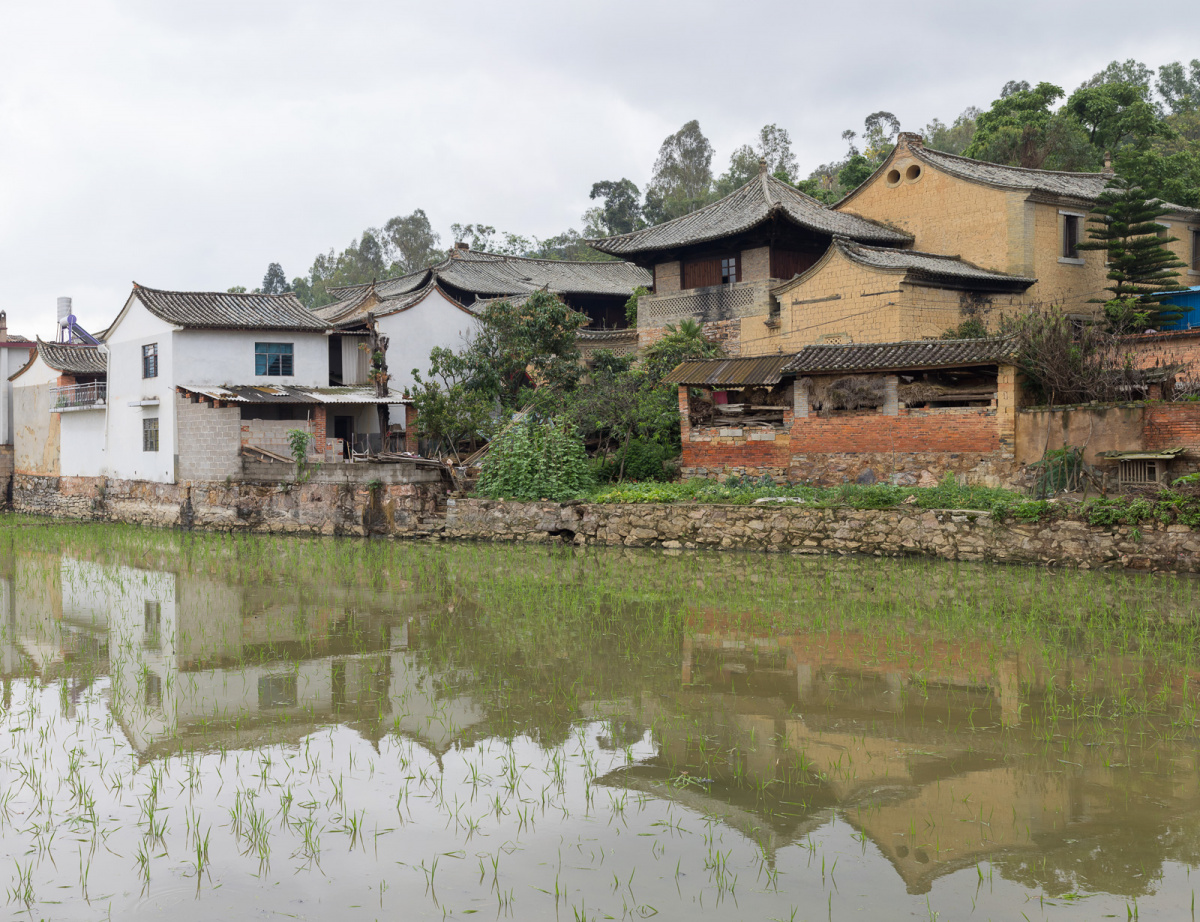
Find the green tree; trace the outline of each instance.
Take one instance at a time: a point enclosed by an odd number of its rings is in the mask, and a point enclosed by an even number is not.
[[[963,151],[965,156],[992,162],[1041,168],[1053,146],[1054,132],[1053,104],[1065,95],[1062,88],[1043,81],[1031,89],[1013,89],[993,102],[992,107],[976,117],[976,129],[971,142]]]
[[[1200,107],[1200,59],[1193,59],[1186,68],[1181,62],[1173,62],[1160,66],[1156,88],[1172,115],[1179,115],[1195,111]]]
[[[441,261],[445,255],[439,248],[440,236],[433,231],[430,221],[423,209],[418,208],[406,216],[395,216],[387,221],[383,229],[383,234],[390,248],[391,274],[405,274],[420,270]]]
[[[431,352],[428,372],[423,376],[417,368],[412,370],[414,385],[410,392],[418,415],[418,431],[422,436],[443,442],[455,456],[459,455],[459,448],[464,446],[468,453],[474,451],[479,437],[491,431],[494,400],[484,393],[469,388],[467,381],[471,371],[462,357],[447,348],[435,347]]]
[[[970,144],[976,129],[976,120],[982,111],[977,107],[971,106],[966,109],[948,126],[936,118],[926,125],[923,134],[927,146],[933,149],[959,155]]]
[[[226,293],[233,293],[237,294],[246,293],[247,290],[245,286],[236,285],[228,288]]]
[[[1163,245],[1177,238],[1158,236],[1162,229],[1157,219],[1167,213],[1160,201],[1148,199],[1143,190],[1127,179],[1118,176],[1111,180],[1093,208],[1093,217],[1089,218],[1088,242],[1080,243],[1080,249],[1107,251],[1108,277],[1111,283],[1106,289],[1113,295],[1106,303],[1106,311],[1111,325],[1124,331],[1149,324],[1158,325],[1178,318],[1181,314],[1176,310],[1158,308],[1161,293],[1180,290],[1175,269],[1185,266]]]
[[[838,172],[837,177],[839,186],[847,192],[856,188],[872,175],[878,166],[876,162],[861,154],[853,153]]]
[[[601,201],[595,224],[588,230],[600,231],[595,236],[610,236],[632,232],[643,226],[640,201],[640,191],[634,183],[625,177],[617,181],[602,181],[593,184],[588,198]],[[585,215],[585,224],[588,219]]]
[[[261,290],[264,294],[276,295],[291,291],[291,287],[280,264],[276,262],[271,262],[263,279]]]
[[[471,389],[500,400],[505,408],[517,408],[525,391],[543,388],[571,390],[583,374],[576,332],[587,322],[586,316],[571,309],[555,295],[546,291],[537,291],[522,302],[502,300],[489,303],[478,312],[479,328],[462,354],[464,380]]]
[[[1108,82],[1092,86],[1085,86],[1073,93],[1064,107],[1087,131],[1089,143],[1104,151],[1114,152],[1126,144],[1146,145],[1152,137],[1165,130],[1155,106],[1147,100],[1147,87],[1132,83]]]
[[[663,141],[655,163],[651,180],[647,188],[643,213],[648,223],[654,224],[690,213],[708,202],[713,184],[711,165],[713,156],[713,147],[704,135],[697,120],[691,120]]]
[[[643,286],[637,286],[625,304],[625,315],[628,326],[633,327],[637,327],[637,312],[639,300],[642,296],[650,293],[649,289]]]

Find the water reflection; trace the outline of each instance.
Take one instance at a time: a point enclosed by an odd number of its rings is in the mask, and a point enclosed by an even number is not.
[[[1200,671],[1174,647],[1132,653],[979,634],[948,636],[906,611],[913,630],[875,631],[827,620],[817,631],[784,630],[709,603],[684,573],[646,587],[628,575],[649,566],[692,566],[649,555],[553,554],[525,549],[390,549],[384,578],[300,570],[247,572],[224,545],[200,561],[169,547],[152,560],[84,541],[57,550],[15,543],[0,560],[0,652],[9,747],[4,763],[0,843],[9,856],[37,854],[43,889],[63,878],[37,830],[59,825],[85,843],[79,760],[99,767],[88,788],[94,801],[110,791],[109,818],[127,825],[146,810],[138,766],[148,767],[152,800],[134,832],[178,856],[192,848],[192,824],[228,829],[243,859],[253,851],[241,806],[279,797],[275,822],[295,869],[268,873],[259,842],[257,874],[232,856],[221,874],[230,896],[202,889],[205,862],[176,862],[175,876],[195,879],[198,919],[247,888],[303,870],[330,875],[335,861],[311,845],[313,831],[349,828],[349,854],[364,855],[359,823],[374,820],[375,858],[357,857],[339,873],[359,883],[418,866],[416,849],[437,841],[452,865],[474,855],[507,853],[518,885],[555,898],[517,911],[498,880],[486,887],[454,867],[449,888],[463,911],[487,897],[500,915],[559,914],[576,903],[558,895],[563,843],[575,840],[575,891],[595,911],[721,914],[726,898],[751,916],[818,904],[831,915],[890,910],[897,894],[936,895],[949,913],[986,899],[1008,910],[1035,895],[1055,899],[1054,913],[1084,918],[1127,897],[1180,906],[1190,887],[1175,880],[1200,857],[1200,778],[1193,702]],[[209,773],[238,792],[163,806],[155,778]],[[380,908],[390,885],[432,917],[444,911],[424,857],[423,873],[377,889]],[[153,888],[135,879],[133,838],[110,861],[132,912]],[[612,885],[605,861],[643,869],[648,897]],[[649,858],[618,854],[629,835],[655,838]],[[331,918],[359,907],[344,893],[311,915]],[[765,570],[786,595],[803,573]],[[69,740],[36,764],[35,728],[44,741]],[[60,816],[43,803],[51,789],[75,805]],[[275,794],[301,776],[319,795]],[[311,803],[307,830],[289,817],[292,803]],[[134,760],[128,780],[104,767],[126,754]],[[859,593],[862,571],[840,571],[838,584]],[[174,816],[176,842],[156,824],[156,811]],[[1148,594],[1145,583],[1130,583],[1124,606]],[[90,917],[96,907],[76,898],[68,915]],[[387,837],[401,828],[421,832],[403,845]],[[826,574],[811,593],[837,597]],[[30,782],[30,763],[59,777]],[[327,762],[312,754],[313,740],[328,742]],[[839,860],[843,886],[825,869]],[[354,760],[365,745],[370,771]]]

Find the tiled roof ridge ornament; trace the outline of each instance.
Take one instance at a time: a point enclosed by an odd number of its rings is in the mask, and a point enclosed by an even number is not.
[[[900,132],[897,138],[898,142],[903,142],[909,147],[924,148],[924,136],[917,132]]]

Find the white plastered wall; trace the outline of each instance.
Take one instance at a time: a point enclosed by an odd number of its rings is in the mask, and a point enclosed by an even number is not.
[[[175,482],[176,429],[174,407],[174,372],[173,337],[177,327],[150,314],[136,297],[131,296],[124,314],[109,332],[105,345],[109,351],[107,384],[108,410],[104,474],[117,479],[133,479],[167,483]],[[152,343],[158,344],[158,375],[153,378],[142,378],[142,346]],[[143,419],[158,418],[159,451],[143,452]],[[132,406],[128,404],[157,400],[157,405]]]
[[[329,386],[328,338],[324,332],[213,330],[187,329],[175,333],[173,382],[178,385],[238,385],[265,384],[322,387]],[[259,342],[293,344],[293,376],[255,376],[255,345]]]
[[[379,317],[376,323],[380,333],[389,337],[387,364],[391,376],[390,387],[393,391],[411,391],[414,383],[412,372],[415,367],[424,376],[428,372],[430,351],[437,346],[457,350],[462,348],[477,329],[478,320],[435,290],[420,302],[407,310]],[[392,422],[403,422],[403,411],[392,410]]]
[[[105,471],[105,410],[101,409],[64,411],[59,414],[60,420],[60,468],[62,476],[101,476]]]

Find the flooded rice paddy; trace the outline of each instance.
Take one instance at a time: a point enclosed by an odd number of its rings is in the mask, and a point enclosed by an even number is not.
[[[797,558],[487,545],[441,546],[174,534],[114,526],[51,527],[6,523],[0,535],[0,869],[4,916],[37,919],[215,918],[810,919],[1192,919],[1200,842],[1200,584],[1175,577],[1044,571],[921,561]]]

